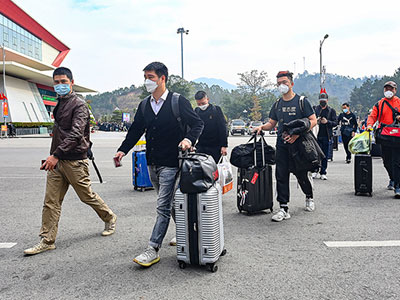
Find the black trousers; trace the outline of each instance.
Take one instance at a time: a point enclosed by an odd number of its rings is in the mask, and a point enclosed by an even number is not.
[[[289,144],[280,143],[278,142],[276,146],[276,170],[275,172],[277,184],[277,201],[281,204],[286,204],[289,202],[290,194],[290,165]],[[309,176],[309,172],[305,171],[295,175],[302,190],[305,195],[309,198],[313,198],[313,187]]]
[[[214,147],[209,147],[200,145],[196,145],[197,150],[195,151],[198,153],[204,153],[212,156],[216,163],[218,164],[218,162],[221,157],[221,148],[220,146]]]
[[[396,148],[384,146],[382,144],[382,155],[384,166],[387,171],[390,178],[390,180],[394,181],[396,187],[400,187],[400,148]]]
[[[321,163],[321,167],[319,171],[321,175],[326,175],[327,173],[328,161],[330,148],[332,146],[331,143],[331,142],[327,136],[325,137],[319,137],[317,138],[319,146],[320,146],[325,156]],[[332,150],[332,157],[333,155],[333,148]]]
[[[352,136],[350,136],[342,135],[342,139],[344,147],[346,154],[346,160],[350,160],[351,158],[351,153],[348,148],[349,143],[352,138]]]

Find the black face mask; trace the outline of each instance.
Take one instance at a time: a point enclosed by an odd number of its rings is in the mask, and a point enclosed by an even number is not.
[[[327,105],[327,101],[321,101],[319,102],[321,107],[326,107]]]

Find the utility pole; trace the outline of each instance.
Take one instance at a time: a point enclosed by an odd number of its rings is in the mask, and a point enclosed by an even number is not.
[[[184,78],[184,74],[183,59],[183,35],[184,33],[187,34],[189,33],[189,30],[186,30],[182,27],[177,29],[177,34],[181,34],[181,75],[182,79]]]
[[[320,88],[322,89],[324,81],[323,76],[323,71],[325,75],[325,66],[323,69],[322,62],[322,46],[324,42],[329,36],[330,35],[326,34],[323,39],[324,40],[320,41],[320,46],[319,50],[320,54]]]

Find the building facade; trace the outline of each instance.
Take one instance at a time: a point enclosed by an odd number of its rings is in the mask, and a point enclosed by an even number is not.
[[[70,50],[68,47],[10,0],[0,0],[0,93],[4,93],[8,97],[9,114],[6,121],[27,123],[38,122],[52,122],[52,112],[57,102],[52,82],[52,71],[61,65]],[[95,92],[90,89],[74,84],[75,91],[80,93]],[[4,119],[3,113],[1,109],[1,123]],[[3,54],[5,54],[5,58],[3,62]]]

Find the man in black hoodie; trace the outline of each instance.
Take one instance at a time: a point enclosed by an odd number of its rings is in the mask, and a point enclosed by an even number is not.
[[[348,145],[353,136],[354,137],[357,130],[358,125],[357,124],[357,119],[354,113],[350,111],[350,105],[347,103],[343,103],[342,106],[342,110],[343,112],[339,115],[338,120],[339,125],[340,123],[340,129],[344,147],[346,154],[346,163],[350,164],[351,160],[351,153],[348,148]]]
[[[122,159],[134,146],[145,132],[146,136],[146,154],[151,180],[158,193],[157,206],[157,217],[148,246],[143,253],[135,257],[133,261],[144,267],[149,267],[160,260],[159,252],[169,224],[178,171],[178,146],[185,151],[195,144],[203,129],[203,123],[193,109],[189,101],[181,95],[168,91],[166,87],[168,76],[168,68],[161,62],[152,62],[144,68],[145,88],[151,95],[143,100],[139,105],[132,124],[125,139],[115,155],[118,159]],[[178,111],[174,110],[176,99],[179,109],[179,116],[175,116]],[[187,126],[191,127],[187,133],[183,128]]]
[[[317,121],[319,126],[317,138],[318,139],[318,143],[324,153],[325,157],[322,161],[322,165],[319,171],[320,177],[323,180],[327,180],[327,172],[328,162],[329,146],[331,142],[333,135],[333,128],[337,126],[337,118],[336,111],[332,108],[328,106],[328,93],[322,92],[319,96],[319,105],[315,107],[315,113],[317,117]],[[313,179],[319,174],[313,172]]]
[[[197,152],[211,155],[217,164],[222,154],[223,155],[227,155],[227,150],[228,144],[226,122],[224,115],[220,107],[209,103],[209,99],[207,95],[204,91],[199,91],[194,95],[198,106],[194,109],[204,123],[204,128],[202,133],[196,146]]]

